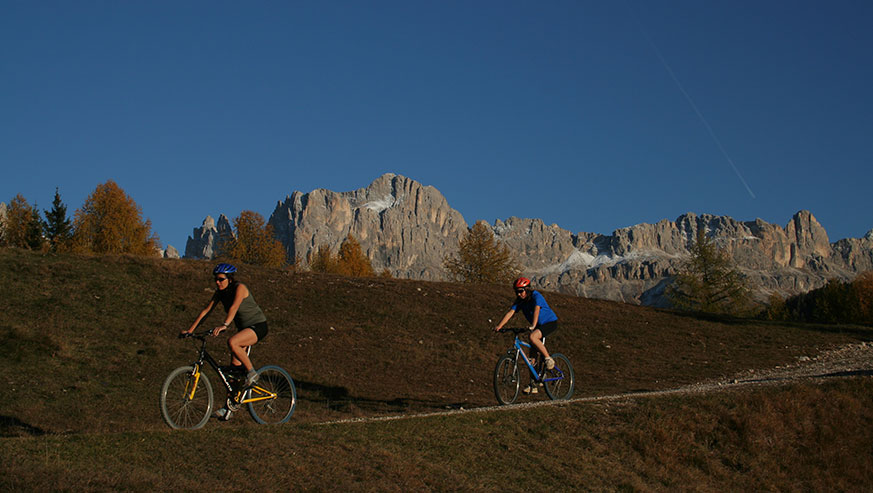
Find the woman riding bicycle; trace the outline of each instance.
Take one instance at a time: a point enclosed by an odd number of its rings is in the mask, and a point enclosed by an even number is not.
[[[558,322],[558,317],[549,306],[543,296],[532,288],[530,280],[524,277],[520,277],[514,281],[513,286],[516,296],[514,303],[494,330],[499,332],[518,310],[522,312],[530,324],[529,328],[531,332],[529,337],[532,347],[529,356],[533,364],[537,357],[537,353],[534,348],[542,355],[547,369],[552,370],[555,365],[554,361],[550,356],[543,342],[543,338],[551,334],[557,330]],[[536,393],[537,389],[533,385],[525,389],[525,393]]]
[[[248,355],[247,349],[266,337],[268,330],[265,315],[254,299],[246,285],[233,279],[237,270],[232,264],[220,263],[212,270],[217,289],[207,305],[201,312],[189,329],[182,333],[192,333],[203,319],[210,314],[216,304],[221,303],[226,313],[225,323],[213,329],[212,333],[215,337],[230,326],[234,321],[239,331],[228,339],[227,344],[231,354],[232,366],[245,368],[246,372],[245,386],[249,387],[257,381],[258,376]],[[216,415],[225,420],[230,418],[232,409],[226,407],[217,411]]]

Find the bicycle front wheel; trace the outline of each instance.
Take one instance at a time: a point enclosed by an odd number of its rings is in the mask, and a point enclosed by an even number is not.
[[[515,356],[511,354],[506,354],[499,359],[494,372],[494,389],[497,400],[501,405],[506,405],[514,403],[518,396],[520,387],[519,369]]]
[[[559,352],[551,355],[555,363],[555,367],[551,370],[544,370],[543,380],[545,389],[548,396],[553,400],[564,400],[569,399],[572,395],[574,390],[575,378],[573,369],[568,358]]]
[[[168,376],[163,385],[160,396],[160,402],[162,415],[165,422],[174,429],[198,429],[205,425],[210,417],[213,406],[213,390],[209,379],[202,371],[194,375],[194,366],[185,366],[176,369]]]
[[[258,371],[259,379],[246,393],[244,400],[253,419],[260,424],[278,424],[287,422],[295,410],[297,401],[296,390],[292,378],[285,370],[277,366],[265,366]]]

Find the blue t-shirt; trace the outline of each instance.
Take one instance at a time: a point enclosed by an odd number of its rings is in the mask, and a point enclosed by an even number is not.
[[[516,303],[512,305],[511,309],[517,311],[521,310],[529,323],[533,321],[534,310],[536,306],[540,306],[538,325],[541,325],[558,320],[558,317],[548,305],[544,297],[537,291],[533,291],[528,300],[520,301],[517,297]]]

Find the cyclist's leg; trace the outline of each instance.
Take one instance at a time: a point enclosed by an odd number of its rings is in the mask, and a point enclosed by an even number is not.
[[[540,329],[535,329],[530,335],[530,341],[533,346],[542,354],[544,358],[551,358],[543,342],[543,338],[542,333]]]
[[[249,357],[248,348],[258,342],[258,337],[254,330],[250,328],[246,328],[241,330],[229,338],[227,343],[231,353],[233,365],[237,366],[242,364],[248,372],[254,368]]]

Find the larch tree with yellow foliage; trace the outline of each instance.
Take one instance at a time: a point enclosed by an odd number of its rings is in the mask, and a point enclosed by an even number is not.
[[[352,277],[375,277],[375,272],[369,259],[363,252],[359,243],[350,233],[340,246],[339,252],[335,256],[328,245],[322,245],[309,256],[310,269],[314,272],[337,274]]]
[[[220,255],[237,262],[274,267],[283,267],[286,263],[286,251],[281,242],[275,238],[272,226],[265,223],[263,216],[256,212],[245,209],[233,222],[235,235],[222,243],[222,248]]]
[[[474,283],[494,283],[507,281],[518,275],[519,269],[511,252],[507,246],[498,242],[489,226],[483,221],[478,221],[459,242],[457,254],[445,256],[443,263],[444,267],[453,278],[461,282]]]
[[[131,254],[145,256],[159,256],[159,238],[151,232],[151,221],[143,218],[141,209],[129,195],[113,181],[110,180],[98,186],[87,198],[81,209],[77,209],[74,216],[72,246],[74,251],[85,253],[112,254]]]
[[[338,266],[341,273],[348,276],[355,277],[373,277],[375,273],[373,269],[369,258],[364,254],[358,241],[350,234],[349,234],[340,247],[338,255]]]

